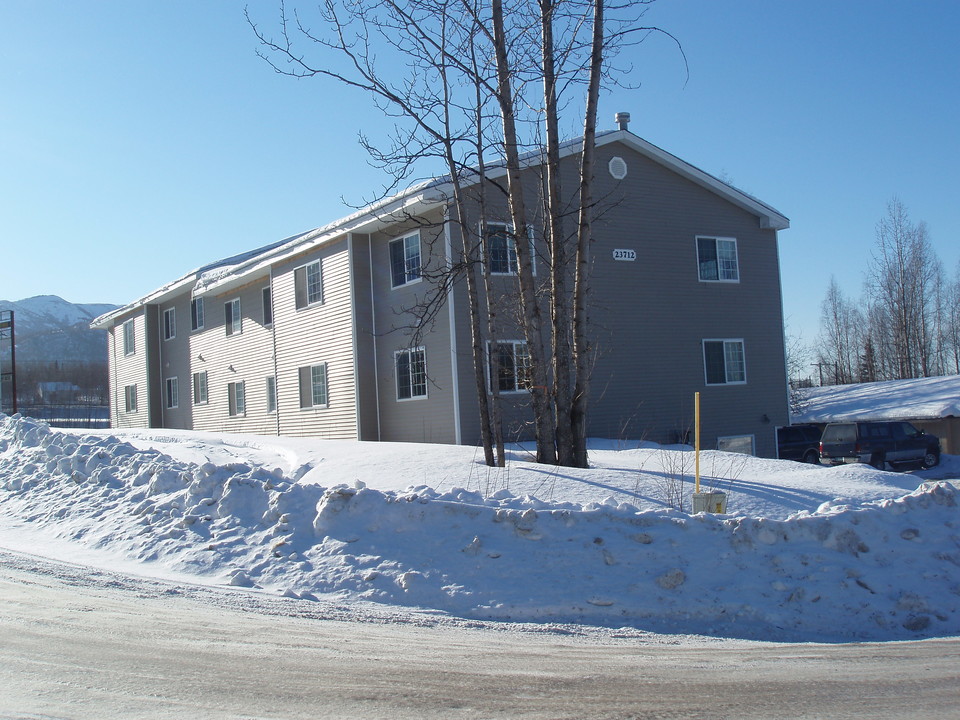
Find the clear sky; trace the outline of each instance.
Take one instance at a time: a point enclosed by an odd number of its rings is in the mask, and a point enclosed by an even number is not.
[[[255,55],[258,45],[243,15],[244,4],[266,25],[277,17],[275,0],[89,0],[0,1],[0,299],[12,300],[52,293],[73,302],[126,303],[199,266],[331,222],[372,197],[382,179],[356,141],[359,129],[382,137],[387,121],[364,95],[319,79],[298,81],[278,75]],[[936,250],[952,276],[960,259],[960,11],[958,0],[727,0],[659,0],[645,18],[682,42],[690,73],[670,40],[654,38],[629,52],[634,88],[607,93],[601,101],[601,127],[612,130],[615,111],[630,111],[632,132],[765,201],[790,218],[792,227],[780,234],[784,305],[789,331],[810,342],[818,331],[820,304],[832,273],[850,296],[859,296],[878,221],[891,197],[899,196],[915,220],[926,220]],[[563,125],[567,137],[579,135],[579,111]]]

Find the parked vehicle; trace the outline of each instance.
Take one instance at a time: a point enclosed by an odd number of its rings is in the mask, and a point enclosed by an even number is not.
[[[863,422],[831,423],[825,427],[821,438],[819,454],[821,462],[833,465],[858,462],[866,463],[883,470],[888,463],[895,469],[910,465],[928,468],[938,465],[940,457],[940,443],[938,438],[915,428],[911,423],[902,421],[886,422]]]
[[[811,463],[816,463],[820,461],[819,448],[821,430],[819,426],[810,424],[787,426],[777,428],[777,436],[778,458]]]

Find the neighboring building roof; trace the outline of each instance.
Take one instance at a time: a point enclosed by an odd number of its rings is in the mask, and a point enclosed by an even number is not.
[[[107,329],[119,318],[144,305],[162,302],[190,289],[194,296],[214,292],[221,293],[246,283],[267,272],[270,265],[332,240],[348,232],[370,232],[415,213],[442,205],[452,197],[452,183],[448,175],[419,183],[391,197],[386,198],[325,226],[293,236],[267,246],[201,267],[133,302],[96,318],[90,325],[95,329]],[[715,193],[757,217],[761,227],[779,230],[789,228],[789,220],[769,205],[697,168],[626,130],[614,130],[597,134],[596,147],[619,142],[699,185]],[[582,150],[582,138],[561,144],[561,158],[577,154]],[[543,163],[543,153],[531,151],[521,159],[525,168]],[[505,166],[500,162],[485,166],[485,173],[492,179],[506,174]],[[463,181],[469,184],[476,182],[476,177],[468,177]]]
[[[809,388],[803,390],[803,411],[793,416],[793,422],[822,423],[844,421],[912,420],[929,420],[950,417],[960,417],[960,375]]]

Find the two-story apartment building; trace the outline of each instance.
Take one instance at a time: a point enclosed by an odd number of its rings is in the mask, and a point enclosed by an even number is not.
[[[460,260],[461,241],[448,182],[442,179],[420,185],[328,225],[197,270],[97,320],[92,326],[108,330],[112,422],[115,427],[162,427],[325,438],[477,444],[480,438],[466,291],[461,281],[442,291],[442,307],[415,342],[410,336],[411,311],[431,293],[433,273]],[[674,442],[691,437],[694,392],[701,392],[703,445],[775,456],[774,429],[788,420],[777,232],[790,226],[786,218],[771,207],[622,129],[597,136],[596,214],[592,250],[591,334],[595,353],[589,423],[590,436]],[[482,270],[503,302],[497,336],[485,340],[501,362],[495,381],[504,401],[508,437],[523,437],[530,416],[524,374],[526,346],[510,315],[517,257],[509,233],[497,233],[498,223],[510,224],[506,206],[492,201],[486,215],[493,232]],[[563,172],[575,188],[579,142],[563,146]],[[538,207],[539,171],[536,157],[524,169],[532,207]],[[538,277],[546,278],[546,254],[537,236],[543,220],[532,218]]]

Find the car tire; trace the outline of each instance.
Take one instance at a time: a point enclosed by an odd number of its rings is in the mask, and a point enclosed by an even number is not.
[[[927,469],[934,467],[939,464],[939,453],[933,450],[928,450],[925,454],[922,460],[922,466]]]
[[[884,470],[886,465],[885,459],[883,455],[878,453],[871,456],[869,464],[876,469],[880,470]]]
[[[820,460],[819,453],[815,450],[810,449],[806,452],[803,457],[803,462],[811,464],[818,464]]]

